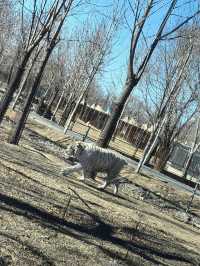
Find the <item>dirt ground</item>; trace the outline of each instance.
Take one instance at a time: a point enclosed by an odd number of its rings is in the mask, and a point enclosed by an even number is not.
[[[72,140],[68,137],[62,145],[57,143],[64,135],[30,120],[23,136],[22,140],[18,146],[7,144],[6,142],[12,129],[11,121],[5,121],[0,129],[0,243],[0,265],[104,265],[108,266],[121,265],[200,265],[200,198],[195,198],[191,211],[193,217],[189,221],[184,211],[191,194],[174,188],[168,184],[151,178],[147,176],[136,175],[131,168],[125,169],[122,174],[128,178],[130,183],[122,186],[119,191],[119,195],[114,196],[112,187],[103,191],[97,190],[97,184],[102,180],[98,177],[96,181],[88,180],[84,183],[79,180],[79,172],[66,177],[61,174],[61,170],[69,165],[65,158],[65,148]]]

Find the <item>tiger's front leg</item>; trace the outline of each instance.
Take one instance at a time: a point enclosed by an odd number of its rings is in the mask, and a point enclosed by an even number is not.
[[[99,189],[104,189],[110,184],[112,177],[113,176],[109,174],[111,173],[107,173],[107,177],[106,175],[104,183],[98,186]]]
[[[82,174],[79,179],[79,180],[84,181],[85,181],[86,175],[84,170],[83,169]]]
[[[64,169],[61,169],[61,174],[65,176],[67,176],[72,173],[77,171],[82,170],[82,168],[81,164],[77,163],[79,164],[77,164],[73,166],[68,167]]]

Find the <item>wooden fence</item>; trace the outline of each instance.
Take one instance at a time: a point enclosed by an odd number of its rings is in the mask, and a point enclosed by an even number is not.
[[[140,149],[144,149],[147,143],[150,136],[150,132],[130,123],[120,120],[117,127],[116,131],[114,135],[125,141],[129,143],[136,148]],[[77,117],[76,115],[75,121],[78,119],[82,120],[83,122],[87,124],[88,123],[98,130],[102,131],[106,123],[109,118],[109,114],[105,112],[102,112],[96,109],[89,106],[84,107],[84,113],[83,110],[83,105],[80,105],[77,112]]]

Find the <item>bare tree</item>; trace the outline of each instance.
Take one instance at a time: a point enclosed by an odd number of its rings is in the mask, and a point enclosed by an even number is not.
[[[153,129],[151,136],[154,135],[155,126],[158,122],[161,123],[160,117],[161,111],[166,102],[169,97],[171,88],[173,84],[177,84],[175,87],[176,94],[172,94],[169,107],[167,108],[166,119],[162,129],[157,139],[155,147],[152,147],[152,151],[155,152],[153,163],[155,168],[161,172],[164,168],[171,154],[176,140],[181,141],[183,138],[185,129],[190,121],[196,113],[198,109],[196,90],[189,86],[188,81],[189,76],[194,81],[194,72],[193,68],[194,56],[196,50],[195,46],[196,40],[196,35],[194,32],[194,26],[185,29],[181,29],[181,32],[177,32],[177,36],[184,36],[183,40],[177,39],[173,47],[171,43],[168,45],[164,45],[160,51],[160,61],[152,62],[153,66],[151,66],[151,74],[148,76],[146,89],[143,97],[146,101],[145,105],[147,108],[147,113]],[[144,154],[137,168],[139,168],[145,155]],[[148,111],[148,103],[151,102],[150,106]],[[188,54],[186,51],[188,46],[189,47]],[[152,106],[155,106],[152,114]],[[149,160],[151,156],[151,152],[149,152]],[[184,64],[184,56],[186,60]],[[148,144],[150,145],[150,140]]]
[[[58,72],[59,76],[58,83],[58,92],[57,103],[53,112],[52,117],[51,115],[51,120],[54,120],[59,109],[64,100],[65,97],[68,92],[67,88],[66,83],[68,79],[67,74],[66,76],[66,71],[65,67],[66,59],[61,52],[61,55],[58,55],[58,63],[59,67]]]
[[[38,5],[38,0],[33,0],[33,8],[30,26],[27,31],[24,27],[23,18],[22,21],[22,37],[27,39],[23,42],[24,46],[23,54],[21,57],[21,62],[12,81],[9,85],[5,94],[0,104],[0,123],[2,122],[5,112],[6,112],[15,92],[19,87],[22,78],[28,62],[30,58],[36,47],[41,43],[45,36],[49,36],[55,21],[57,20],[60,13],[60,9],[58,8],[61,4],[59,5],[60,0],[55,0],[49,5],[48,1],[43,1],[41,5]],[[24,10],[26,9],[24,1],[22,1],[22,19],[24,15]]]
[[[2,65],[3,58],[8,51],[13,29],[13,19],[12,21],[13,16],[12,7],[13,7],[12,2],[11,0],[1,0],[0,3],[0,65]]]
[[[188,157],[185,164],[183,172],[183,178],[185,179],[187,175],[191,162],[195,153],[199,148],[200,147],[199,136],[200,122],[200,118],[199,116],[196,120],[196,127],[194,136],[194,140],[191,148],[189,152]]]
[[[38,102],[37,106],[36,111],[38,114],[43,115],[50,100],[52,94],[55,88],[55,87],[59,86],[59,88],[63,85],[59,83],[59,78],[60,80],[59,73],[58,62],[55,61],[55,57],[53,52],[52,54],[49,60],[48,59],[48,64],[46,65],[44,73],[40,84],[42,86],[40,86],[42,90],[40,90],[40,95],[38,98]]]
[[[22,93],[25,89],[27,82],[31,72],[32,72],[33,68],[40,53],[42,49],[40,48],[42,47],[38,47],[38,50],[37,48],[34,55],[33,53],[33,55],[28,62],[25,70],[20,83],[18,90],[18,92],[14,100],[12,105],[12,109],[14,110],[17,104],[17,102],[22,94]]]
[[[66,98],[65,96],[65,103],[60,119],[58,123],[60,123],[58,124],[64,126],[64,125],[66,121],[66,117],[67,119],[71,111],[73,106],[74,106],[75,98],[76,100],[75,93],[73,90],[71,93],[70,91],[69,95],[68,93]]]
[[[19,141],[22,133],[31,108],[31,104],[36,94],[37,90],[38,87],[40,83],[47,63],[52,52],[59,40],[59,35],[66,18],[72,6],[73,2],[73,0],[67,1],[67,0],[59,2],[59,0],[57,2],[56,8],[53,12],[54,16],[51,22],[50,29],[47,36],[47,44],[44,55],[44,58],[39,69],[37,74],[33,85],[26,100],[23,110],[19,118],[19,120],[13,133],[10,139],[10,143],[14,144],[18,144]]]
[[[159,42],[169,37],[172,37],[175,32],[191,20],[200,13],[199,9],[192,14],[185,18],[179,23],[174,27],[166,32],[163,32],[166,28],[167,23],[171,17],[172,13],[174,14],[180,4],[178,0],[173,0],[167,3],[163,3],[165,10],[163,17],[159,25],[153,38],[150,38],[150,42],[147,42],[147,38],[144,38],[144,33],[145,27],[150,19],[150,23],[154,23],[152,17],[154,15],[158,16],[157,12],[162,9],[162,4],[160,8],[160,2],[153,0],[147,1],[144,8],[144,1],[137,0],[134,7],[128,0],[129,4],[134,16],[133,26],[131,30],[131,40],[129,58],[128,66],[127,75],[122,94],[117,103],[114,111],[100,136],[97,144],[103,147],[107,147],[111,139],[118,121],[122,113],[127,100],[133,90],[141,79],[152,56]],[[143,49],[143,55],[138,59],[138,49],[141,48],[141,39],[147,44],[147,50]]]
[[[105,63],[106,56],[110,55],[111,42],[118,26],[118,20],[115,9],[111,22],[109,24],[105,21],[98,23],[96,27],[90,33],[87,29],[85,37],[83,36],[84,45],[80,47],[81,52],[79,56],[79,63],[82,69],[79,73],[81,77],[79,85],[80,90],[79,91],[79,95],[77,99],[76,104],[69,116],[65,125],[64,133],[65,131],[65,134],[71,122],[74,118],[78,108],[81,102],[91,87],[91,85],[96,75],[101,72]]]
[[[198,174],[198,180],[197,178],[196,184],[194,188],[193,192],[190,199],[187,204],[186,213],[187,214],[188,214],[192,205],[194,198],[194,197],[196,194],[198,187],[199,189],[200,183],[200,178]],[[199,174],[199,165],[197,165],[198,172]]]
[[[57,104],[52,116],[51,119],[52,120],[55,118],[56,114],[57,113],[60,106],[64,98],[65,91],[63,90]]]
[[[166,117],[166,121],[161,135],[159,141],[157,149],[154,157],[154,167],[155,169],[160,171],[164,170],[164,168],[171,154],[174,147],[175,141],[179,138],[180,134],[191,120],[196,113],[198,108],[194,108],[195,104],[195,100],[191,94],[184,102],[182,96],[179,103],[177,99],[171,106],[171,110],[169,110]]]
[[[165,86],[161,96],[161,100],[158,106],[157,105],[157,110],[153,126],[153,131],[152,129],[151,135],[146,146],[144,150],[143,155],[138,164],[136,171],[138,173],[143,165],[149,160],[152,153],[158,143],[160,137],[163,133],[165,126],[167,126],[167,120],[170,124],[171,120],[171,115],[174,110],[174,104],[176,100],[180,93],[182,87],[181,86],[185,78],[188,62],[190,58],[192,52],[192,48],[190,45],[188,49],[186,46],[186,51],[182,54],[169,73],[167,70],[166,76],[167,80],[164,82]],[[178,122],[181,116],[179,115]]]
[[[61,42],[57,45],[57,49],[54,50],[45,68],[44,74],[41,81],[41,85],[40,86],[42,90],[41,89],[40,95],[37,95],[37,100],[38,98],[39,103],[37,106],[36,111],[41,115],[47,116],[46,115],[47,112],[50,115],[52,115],[51,118],[52,120],[56,114],[58,110],[58,109],[54,112],[53,116],[52,113],[53,109],[57,101],[60,99],[60,103],[63,101],[59,98],[60,94],[62,99],[65,95],[66,89],[65,83],[67,79],[66,71],[66,67],[67,61],[64,54],[65,52],[63,49],[63,43],[65,42]]]

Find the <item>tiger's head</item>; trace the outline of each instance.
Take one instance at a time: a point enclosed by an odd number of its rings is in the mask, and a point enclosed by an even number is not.
[[[83,142],[79,141],[77,141],[77,142],[68,146],[67,151],[66,151],[69,158],[70,159],[78,159],[78,157],[82,152],[85,148],[85,146]]]

